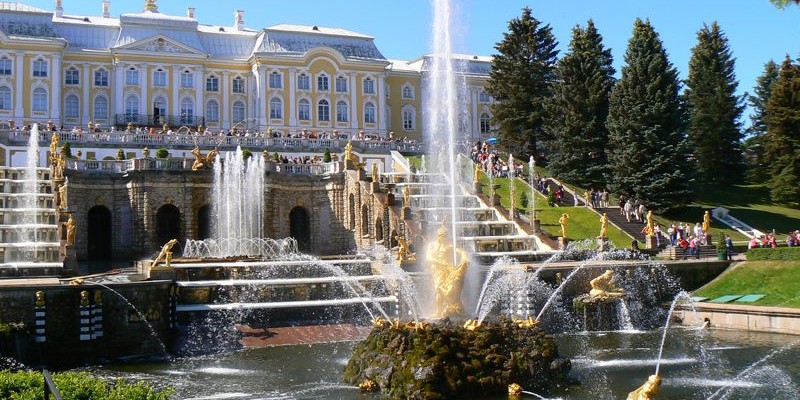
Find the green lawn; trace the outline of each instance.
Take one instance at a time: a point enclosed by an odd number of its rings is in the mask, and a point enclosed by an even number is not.
[[[757,302],[748,304],[764,306],[800,307],[800,279],[796,279],[800,271],[800,263],[788,261],[748,261],[728,270],[711,282],[696,291],[694,295],[712,298],[727,295],[765,294],[766,296]]]

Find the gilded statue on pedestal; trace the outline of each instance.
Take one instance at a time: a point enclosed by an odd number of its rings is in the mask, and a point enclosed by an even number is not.
[[[153,260],[150,266],[151,268],[155,268],[162,259],[163,259],[165,263],[165,267],[169,268],[172,257],[172,249],[175,244],[179,241],[176,239],[171,239],[162,247],[161,251],[157,257]]]
[[[468,265],[468,259],[466,254],[463,250],[453,247],[447,240],[447,232],[443,225],[437,233],[437,240],[429,247],[427,255],[433,279],[435,294],[435,317],[441,318],[463,314],[463,306],[461,302],[461,294],[464,278]]]
[[[703,217],[703,232],[708,235],[711,224],[711,216],[708,210],[706,210]]]
[[[377,163],[373,163],[371,169],[371,176],[373,184],[378,182],[378,168]]]
[[[66,228],[66,246],[70,246],[74,245],[75,241],[76,233],[76,224],[74,220],[73,215],[70,215],[66,223],[65,222]]]
[[[409,245],[403,236],[399,235],[395,237],[398,243],[398,262],[402,263],[408,261],[415,261],[416,259],[415,253],[412,252]]]
[[[648,210],[646,218],[647,224],[647,235],[651,237],[655,235],[654,226],[654,219],[653,215],[652,210]]]
[[[606,213],[603,213],[603,214],[600,220],[601,224],[601,229],[599,237],[603,239],[607,237],[607,228],[609,219]]]
[[[628,394],[627,400],[653,400],[658,395],[660,388],[661,383],[661,379],[659,375],[651,375],[645,383],[640,387],[633,391]]]
[[[410,190],[408,186],[405,186],[403,190],[403,207],[405,208],[410,207]]]
[[[568,237],[567,236],[567,227],[569,220],[569,216],[567,213],[563,213],[558,222],[560,223],[562,236],[564,238]]]
[[[57,162],[58,156],[58,148],[59,138],[58,133],[54,132],[51,138],[50,148],[49,146],[50,154],[51,166],[55,166]]]
[[[67,210],[68,208],[67,198],[68,196],[67,190],[67,186],[66,184],[61,186],[59,189],[59,205],[62,210]]]
[[[612,299],[622,297],[625,295],[624,291],[616,286],[612,270],[606,270],[604,273],[590,281],[591,289],[589,293],[591,299]]]

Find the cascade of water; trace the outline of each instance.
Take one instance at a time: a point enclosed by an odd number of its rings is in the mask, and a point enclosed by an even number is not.
[[[38,204],[38,178],[37,171],[39,159],[39,129],[38,124],[34,124],[31,129],[28,144],[26,165],[24,173],[24,181],[22,187],[23,193],[21,205],[25,210],[22,217],[22,225],[20,228],[20,233],[19,242],[33,243],[32,248],[28,249],[32,254],[31,258],[35,257],[36,252],[37,232],[36,224]]]
[[[240,147],[234,152],[226,152],[223,163],[219,156],[214,165],[213,204],[214,238],[218,240],[231,239],[263,238],[263,222],[265,167],[263,157],[245,157]],[[234,249],[225,249],[228,255]],[[228,241],[231,245],[237,241]]]
[[[621,298],[617,300],[617,307],[618,319],[621,331],[631,332],[635,331],[627,304],[624,299]]]
[[[671,304],[667,316],[666,322],[662,336],[659,348],[658,356],[656,366],[655,375],[659,375],[660,366],[662,358],[665,341],[671,318],[675,307],[680,300],[687,299],[691,302],[691,295],[684,291],[678,293]]]
[[[151,336],[156,342],[159,346],[162,353],[165,359],[169,360],[172,358],[167,351],[165,346],[158,336],[155,330],[146,317],[140,310],[136,307],[124,296],[120,293],[106,285],[96,282],[88,280],[84,280],[85,283],[94,285],[99,286],[105,289],[114,294],[118,297],[138,315],[140,319],[144,322],[151,334]]]

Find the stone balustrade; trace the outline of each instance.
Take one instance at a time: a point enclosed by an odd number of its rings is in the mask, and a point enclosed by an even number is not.
[[[66,168],[83,172],[96,173],[126,173],[130,171],[151,171],[155,170],[170,171],[190,171],[194,162],[194,159],[182,158],[138,158],[127,160],[84,160],[72,159],[67,161]],[[265,171],[289,174],[310,175],[321,175],[343,171],[342,162],[336,162],[316,164],[275,163],[270,161],[266,163]]]

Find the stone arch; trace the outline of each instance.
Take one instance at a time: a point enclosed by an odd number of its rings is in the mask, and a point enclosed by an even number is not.
[[[207,204],[200,207],[197,212],[197,239],[201,240],[211,238],[211,214],[212,208],[210,204]]]
[[[364,203],[361,210],[361,236],[366,238],[369,234],[369,210],[368,206]]]
[[[92,262],[101,261],[111,261],[112,257],[112,213],[108,208],[102,205],[96,205],[89,210],[87,216],[87,259]]]
[[[355,195],[352,193],[350,193],[349,198],[349,223],[348,227],[353,230],[357,229],[356,228],[356,208]]]
[[[164,204],[156,211],[156,228],[155,245],[158,249],[171,239],[178,239],[178,242],[181,243],[181,214],[178,208],[171,204]],[[179,250],[176,246],[172,251],[175,252],[179,252]]]
[[[300,206],[295,206],[290,212],[289,216],[290,236],[296,240],[300,251],[306,252],[310,251],[311,243],[310,218],[308,213],[304,207]]]

